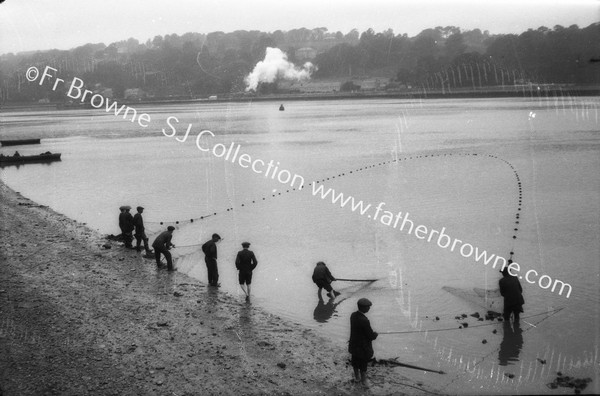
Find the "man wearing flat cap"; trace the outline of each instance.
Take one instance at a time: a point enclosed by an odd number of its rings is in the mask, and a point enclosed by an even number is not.
[[[141,250],[141,244],[143,240],[145,250],[147,255],[151,254],[152,252],[149,247],[148,242],[148,238],[145,233],[145,229],[143,221],[142,215],[144,208],[140,206],[136,207],[137,213],[133,217],[133,221],[135,229],[136,249],[139,253]]]
[[[210,286],[219,287],[218,278],[219,278],[217,262],[217,248],[216,243],[222,239],[218,234],[214,233],[209,241],[205,242],[202,246],[202,250],[205,255],[205,261],[207,268],[208,278],[208,282]]]
[[[257,260],[254,253],[249,250],[250,242],[243,242],[242,244],[243,250],[239,251],[237,255],[235,265],[239,272],[238,277],[240,286],[246,295],[246,301],[250,301],[250,287],[252,279],[252,271],[256,268],[257,264]],[[244,283],[247,286],[244,289]]]
[[[167,261],[167,267],[170,272],[174,270],[172,261],[172,257],[169,251],[170,248],[176,246],[171,242],[173,231],[176,229],[172,226],[168,226],[167,230],[162,232],[154,241],[152,245],[154,249],[156,262],[159,268],[161,264],[161,254],[164,255]]]
[[[368,387],[366,375],[368,361],[373,357],[374,353],[372,346],[372,341],[376,339],[379,334],[372,330],[369,319],[365,315],[370,309],[372,304],[367,298],[362,298],[357,301],[358,310],[351,314],[350,320],[351,330],[348,350],[352,357],[352,364],[354,372],[354,382],[361,382],[364,386]]]

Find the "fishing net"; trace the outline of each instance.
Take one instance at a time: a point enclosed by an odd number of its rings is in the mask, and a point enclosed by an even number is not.
[[[498,312],[502,312],[503,303],[503,299],[498,289],[490,290],[480,288],[464,289],[445,286],[442,289],[453,295],[471,303],[479,307],[485,308],[486,310]]]

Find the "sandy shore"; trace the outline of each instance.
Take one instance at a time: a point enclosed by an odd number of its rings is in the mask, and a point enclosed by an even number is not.
[[[154,261],[114,243],[109,250],[103,247],[107,242],[103,236],[85,226],[23,197],[0,183],[0,395],[139,395],[280,394],[303,395],[309,394],[372,395],[439,393],[407,377],[406,368],[373,367],[368,370],[373,383],[368,390],[352,383],[347,352],[299,325],[285,321],[235,297],[211,288],[181,273],[157,270]]]

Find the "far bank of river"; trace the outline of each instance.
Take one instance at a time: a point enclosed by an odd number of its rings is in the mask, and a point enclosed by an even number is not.
[[[420,89],[385,91],[328,92],[316,93],[282,93],[262,95],[240,93],[217,95],[205,98],[185,97],[164,97],[133,101],[121,99],[114,99],[123,105],[172,104],[263,101],[283,102],[288,101],[374,99],[440,99],[499,98],[513,97],[518,98],[531,98],[600,96],[600,86],[582,86],[566,84],[532,84],[530,85],[522,85],[487,87],[463,89]],[[0,111],[4,110],[13,111],[20,110],[61,109],[94,109],[90,104],[74,102],[70,103],[60,102],[41,103],[9,102],[0,105]]]

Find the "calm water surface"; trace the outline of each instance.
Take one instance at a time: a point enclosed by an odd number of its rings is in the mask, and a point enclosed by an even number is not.
[[[250,241],[260,263],[253,280],[254,303],[287,318],[313,328],[345,348],[350,314],[361,296],[375,303],[369,315],[375,331],[401,333],[381,335],[375,344],[376,356],[443,370],[448,375],[408,373],[448,393],[558,393],[546,387],[559,370],[578,377],[593,377],[590,390],[598,392],[598,338],[600,322],[600,142],[597,98],[562,98],[541,99],[447,100],[407,101],[389,100],[289,102],[284,113],[273,103],[138,106],[135,110],[150,114],[152,120],[147,128],[98,110],[2,113],[1,138],[43,137],[42,146],[18,146],[19,153],[62,152],[62,162],[3,168],[0,175],[8,185],[28,197],[106,233],[118,233],[118,207],[143,205],[148,229],[156,232],[176,221],[177,269],[204,280],[207,274],[198,245],[217,231],[224,239],[219,246],[219,268],[224,291],[239,295],[233,261],[242,241]],[[526,303],[520,331],[472,318],[456,320],[455,316],[501,308],[501,299],[481,293],[479,289],[497,289],[498,270],[381,223],[361,214],[311,195],[311,187],[300,191],[198,149],[194,138],[202,130],[211,130],[216,137],[200,140],[203,147],[234,142],[251,157],[303,177],[307,184],[319,179],[327,187],[394,213],[402,210],[415,224],[438,230],[488,252],[507,257],[511,250],[520,266],[572,285],[570,298],[522,281]],[[342,295],[333,301],[319,299],[310,278],[316,261],[325,261],[337,278],[380,279],[373,283],[335,282]],[[190,137],[185,143],[167,136],[167,117],[178,117],[177,137],[182,140],[188,125],[192,124]],[[11,154],[15,148],[1,148],[2,153]],[[523,185],[519,203],[518,179]]]

